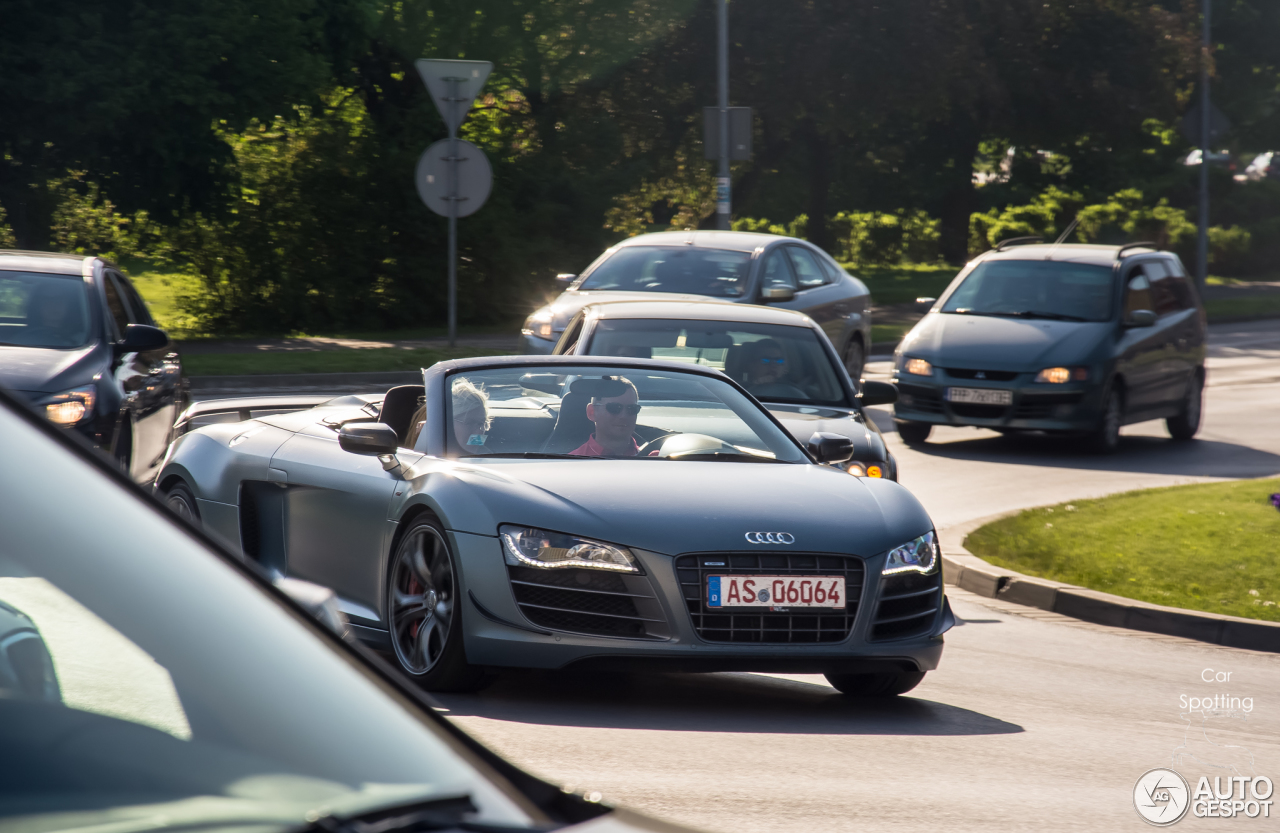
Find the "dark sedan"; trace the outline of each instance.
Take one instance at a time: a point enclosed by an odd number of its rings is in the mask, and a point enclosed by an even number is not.
[[[553,353],[675,360],[722,370],[758,398],[797,440],[806,444],[817,431],[847,435],[855,444],[853,457],[839,465],[853,475],[896,479],[896,464],[874,422],[862,411],[865,405],[892,403],[897,393],[886,383],[864,383],[860,393],[822,329],[803,313],[767,307],[702,300],[693,302],[647,300],[594,303],[582,308],[572,319],[554,349]]]
[[[907,444],[924,443],[934,424],[979,426],[1001,431],[1041,431],[1082,435],[1097,452],[1115,451],[1122,425],[1163,418],[1173,439],[1189,440],[1199,429],[1205,380],[1206,320],[1204,308],[1178,257],[1144,245],[1002,245],[972,261],[900,344],[895,357],[895,377],[901,395],[894,411],[900,436]]]
[[[817,322],[836,348],[852,379],[859,380],[871,340],[870,296],[866,285],[843,270],[828,254],[804,240],[767,234],[717,231],[681,231],[641,235],[623,241],[605,252],[580,275],[560,275],[567,289],[557,300],[531,314],[522,328],[521,352],[531,354],[549,354],[574,313],[590,302],[614,300],[654,300],[662,297],[701,300],[708,297],[736,303],[761,304],[804,312]]]
[[[27,399],[57,425],[81,433],[109,453],[140,483],[153,477],[169,443],[174,421],[188,400],[179,355],[165,333],[157,327],[140,295],[119,267],[99,257],[0,250],[0,385]]]

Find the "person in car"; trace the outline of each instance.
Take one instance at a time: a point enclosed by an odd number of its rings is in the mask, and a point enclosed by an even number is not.
[[[745,355],[742,383],[754,395],[760,397],[790,399],[805,399],[810,398],[791,381],[791,366],[781,344],[771,337],[742,345]]]
[[[478,387],[463,376],[454,380],[452,387],[452,409],[454,438],[458,445],[472,453],[480,452],[485,443],[490,425],[490,420],[487,408],[488,394],[482,387]]]
[[[641,408],[638,402],[638,393],[633,383],[619,375],[613,378],[627,387],[620,395],[608,397],[594,396],[586,407],[586,416],[595,426],[595,430],[585,444],[568,453],[578,456],[614,457],[634,457],[640,452],[634,434],[638,414]]]
[[[73,292],[83,292],[79,284],[49,282],[32,294],[27,311],[27,324],[24,335],[26,344],[53,347],[77,347],[84,339],[84,325],[81,316],[77,316],[78,310]]]

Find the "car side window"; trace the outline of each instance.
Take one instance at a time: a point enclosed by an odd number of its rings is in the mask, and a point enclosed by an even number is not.
[[[1137,310],[1145,310],[1154,311],[1154,307],[1150,282],[1142,266],[1138,266],[1130,274],[1127,287],[1124,308],[1125,317]]]
[[[116,327],[116,338],[122,338],[130,321],[130,316],[128,310],[114,281],[109,274],[103,273],[103,284],[107,301],[108,309]]]
[[[111,273],[120,287],[121,291],[133,313],[133,323],[155,326],[154,322],[145,303],[141,298],[136,289],[129,280],[119,273]]]
[[[768,255],[764,263],[762,289],[768,289],[774,287],[785,287],[793,290],[797,288],[796,279],[785,253],[781,249],[777,249]]]
[[[798,246],[788,246],[786,249],[797,277],[799,289],[806,289],[824,285],[827,281],[826,275],[811,252]]]

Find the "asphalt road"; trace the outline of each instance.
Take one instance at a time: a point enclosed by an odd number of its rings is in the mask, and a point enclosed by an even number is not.
[[[964,623],[950,633],[941,667],[909,695],[884,704],[846,700],[817,676],[753,675],[575,677],[562,674],[515,674],[479,695],[441,697],[455,721],[512,760],[554,781],[585,789],[666,819],[714,831],[911,830],[1146,830],[1131,804],[1134,782],[1147,769],[1169,765],[1178,748],[1195,756],[1177,767],[1186,776],[1234,774],[1213,764],[1246,766],[1280,781],[1280,657],[1105,628],[952,590],[953,607]],[[1205,427],[1196,443],[1173,444],[1159,422],[1126,427],[1121,451],[1110,458],[1083,457],[1061,441],[1013,439],[974,429],[940,429],[924,449],[907,449],[891,435],[903,483],[919,495],[941,529],[1006,511],[1136,488],[1280,473],[1280,324],[1272,321],[1214,329]],[[1237,712],[1202,716],[1181,707],[1180,698],[1216,695],[1243,698]],[[1180,827],[1278,829],[1277,820],[1188,818]],[[1229,684],[1202,682],[1205,669],[1232,672]],[[880,361],[870,371],[885,375],[889,364]]]

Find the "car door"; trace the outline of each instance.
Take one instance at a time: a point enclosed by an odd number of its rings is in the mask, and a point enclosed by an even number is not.
[[[817,255],[805,247],[797,245],[789,245],[785,248],[796,276],[798,290],[795,301],[788,307],[804,312],[816,321],[833,343],[839,345],[845,326],[845,318],[855,310],[852,299],[845,296],[832,281],[827,271],[822,266]]]
[[[1178,406],[1185,398],[1187,386],[1200,362],[1204,347],[1197,306],[1189,283],[1172,261],[1156,261],[1147,266],[1152,275],[1152,295],[1160,325],[1168,332],[1162,371],[1160,400],[1167,405]]]
[[[146,435],[142,441],[147,444],[147,454],[143,459],[149,465],[156,465],[163,456],[171,439],[172,427],[183,405],[182,373],[179,355],[171,343],[159,349],[136,354],[140,369],[146,376],[145,386],[147,411],[143,416],[140,424],[145,425]],[[155,327],[156,323],[145,303],[129,279],[121,273],[112,271],[110,275],[116,282],[132,313],[132,322]]]
[[[1167,357],[1168,332],[1158,321],[1150,327],[1126,327],[1121,336],[1119,347],[1119,369],[1125,378],[1127,416],[1133,417],[1159,407],[1163,393],[1161,389],[1164,370],[1163,364]],[[1154,311],[1154,302],[1150,278],[1144,264],[1132,266],[1127,275],[1121,321],[1126,321],[1133,312],[1140,310]]]
[[[384,560],[393,526],[388,517],[391,501],[405,485],[398,471],[386,472],[377,457],[354,454],[340,449],[337,432],[323,425],[292,436],[274,454],[271,461],[272,476],[285,484],[283,512],[286,574],[329,587],[342,597],[367,609],[369,617],[377,619]],[[408,457],[420,456],[408,451]]]

